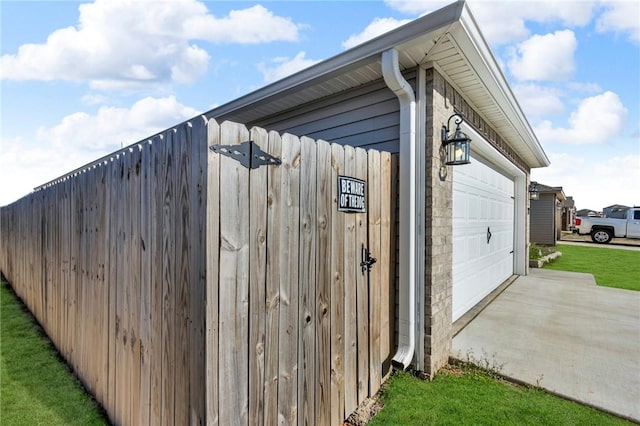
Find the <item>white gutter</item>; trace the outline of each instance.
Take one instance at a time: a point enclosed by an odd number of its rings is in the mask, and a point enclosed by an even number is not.
[[[388,87],[395,93],[399,100],[400,106],[400,165],[399,169],[400,179],[400,221],[400,235],[399,250],[400,264],[398,346],[397,351],[392,360],[393,364],[405,370],[412,361],[415,349],[415,287],[416,253],[413,238],[416,234],[416,111],[416,102],[414,93],[412,88],[402,75],[399,66],[397,50],[393,48],[383,52],[381,57],[383,78]]]

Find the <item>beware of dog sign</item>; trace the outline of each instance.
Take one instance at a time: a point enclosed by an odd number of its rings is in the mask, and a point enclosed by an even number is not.
[[[344,176],[338,176],[338,211],[353,213],[362,213],[366,212],[366,181]]]

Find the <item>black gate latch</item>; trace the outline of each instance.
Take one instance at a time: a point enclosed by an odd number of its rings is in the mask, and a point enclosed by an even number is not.
[[[366,270],[368,273],[372,268],[373,264],[377,263],[377,259],[372,257],[368,249],[362,245],[362,260],[360,264],[363,276]]]

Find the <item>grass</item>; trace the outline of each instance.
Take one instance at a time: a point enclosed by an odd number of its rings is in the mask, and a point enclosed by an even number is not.
[[[373,426],[391,425],[555,425],[626,425],[631,423],[619,418],[577,403],[557,397],[537,388],[520,386],[501,380],[496,380],[490,372],[485,372],[475,367],[446,367],[431,382],[420,380],[405,372],[398,372],[384,385],[381,399],[384,406],[369,424]]]
[[[62,359],[42,330],[24,306],[15,295],[6,282],[2,281],[0,285],[0,417],[2,426],[19,425],[103,425],[109,424],[98,405],[87,394]]]
[[[640,251],[568,245],[559,244],[558,249],[562,252],[562,256],[545,265],[545,269],[590,273],[594,275],[598,285],[617,288],[640,291]]]

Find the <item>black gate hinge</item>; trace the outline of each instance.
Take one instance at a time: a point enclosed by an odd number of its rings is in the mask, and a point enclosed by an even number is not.
[[[263,165],[281,165],[281,160],[261,150],[259,146],[253,141],[245,141],[238,145],[212,145],[209,147],[213,152],[235,159],[242,165],[247,168],[252,169],[258,168]]]
[[[363,276],[365,272],[370,272],[372,268],[373,264],[377,263],[377,259],[372,257],[371,254],[367,248],[362,245],[362,260],[360,264]]]

